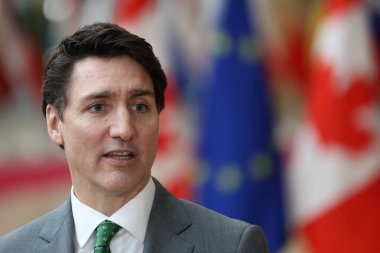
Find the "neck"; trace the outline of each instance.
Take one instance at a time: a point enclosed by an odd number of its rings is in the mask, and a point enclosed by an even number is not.
[[[77,199],[84,204],[101,213],[109,217],[111,216],[123,206],[136,196],[147,184],[149,180],[149,177],[145,182],[131,191],[117,192],[113,192],[101,190],[94,190],[90,188],[86,187],[76,187],[74,183],[74,193]]]

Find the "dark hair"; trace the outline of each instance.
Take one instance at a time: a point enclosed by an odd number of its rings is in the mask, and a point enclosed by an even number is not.
[[[49,103],[56,109],[61,120],[63,120],[63,114],[64,110],[67,105],[67,99],[66,95],[74,64],[79,60],[91,56],[95,56],[109,58],[123,56],[128,56],[143,66],[143,67],[149,74],[152,80],[154,88],[156,107],[160,113],[164,107],[165,103],[164,95],[167,84],[166,76],[159,61],[153,52],[152,46],[142,38],[137,36],[114,24],[108,23],[96,23],[82,27],[72,35],[65,38],[54,48],[45,54],[44,61],[42,91],[43,100],[42,103],[42,112],[46,118],[46,108]]]

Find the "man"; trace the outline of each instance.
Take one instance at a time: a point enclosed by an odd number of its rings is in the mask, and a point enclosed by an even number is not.
[[[72,182],[71,197],[61,207],[12,233],[0,239],[0,252],[141,252],[269,252],[264,234],[260,227],[228,218],[190,202],[178,199],[165,190],[158,181],[151,177],[151,169],[157,150],[159,126],[159,114],[164,107],[164,94],[166,87],[166,78],[158,60],[153,53],[151,46],[144,40],[115,25],[106,23],[96,23],[84,27],[62,41],[48,56],[45,60],[43,86],[43,112],[46,118],[48,132],[52,140],[65,151],[70,171]]]

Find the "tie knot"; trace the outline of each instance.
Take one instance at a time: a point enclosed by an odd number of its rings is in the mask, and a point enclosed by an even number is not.
[[[95,245],[94,250],[95,253],[103,253],[110,252],[110,250],[109,245],[111,240],[114,236],[120,229],[121,227],[115,223],[112,222],[108,220],[105,220],[99,224],[96,230],[96,241]]]

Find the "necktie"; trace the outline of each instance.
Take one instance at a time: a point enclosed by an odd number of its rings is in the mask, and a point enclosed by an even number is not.
[[[118,232],[121,227],[118,225],[108,220],[104,220],[104,221],[100,223],[96,230],[96,241],[94,249],[94,253],[110,253],[110,242],[115,234]]]

